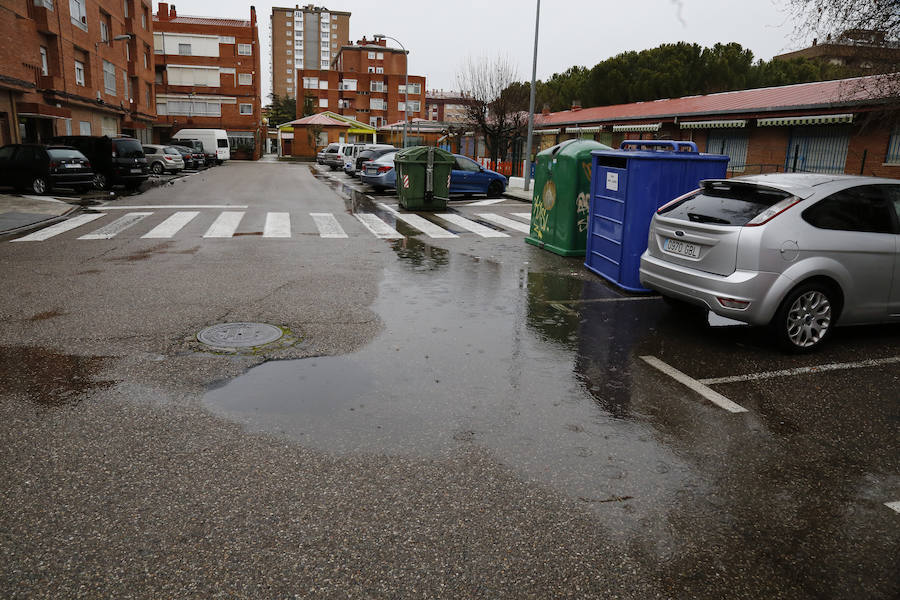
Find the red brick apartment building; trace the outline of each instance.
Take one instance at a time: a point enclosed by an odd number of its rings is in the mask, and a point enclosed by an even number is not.
[[[232,158],[258,159],[264,147],[266,131],[262,128],[260,53],[255,7],[250,6],[250,20],[177,15],[175,6],[160,1],[157,14],[153,16],[157,121],[154,127],[154,139],[162,143],[183,128],[225,129],[227,133]]]
[[[315,112],[329,111],[346,116],[378,128],[404,119],[404,113],[407,55],[404,50],[386,47],[386,40],[368,40],[364,37],[355,45],[342,47],[332,61],[330,70],[314,69],[298,69],[296,77],[299,91],[297,103],[297,116],[302,118],[305,101],[311,98]],[[409,120],[424,117],[425,99],[425,76],[409,75]]]
[[[113,135],[124,133],[148,142],[151,138],[151,127],[156,115],[153,85],[152,27],[150,0],[0,0],[0,143],[23,142],[46,142],[51,136],[68,134]]]

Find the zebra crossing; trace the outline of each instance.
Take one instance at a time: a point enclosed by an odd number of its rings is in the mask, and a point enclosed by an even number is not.
[[[245,210],[224,210],[212,217],[214,213],[197,210],[179,210],[165,216],[162,221],[146,230],[145,222],[158,213],[150,207],[117,207],[118,209],[141,208],[124,213],[100,212],[85,213],[16,239],[12,242],[43,242],[68,232],[75,232],[77,240],[109,240],[136,231],[141,239],[171,239],[181,234],[186,237],[197,235],[209,239],[225,239],[247,234],[238,233],[242,224],[250,221],[263,223],[262,231],[253,234],[264,238],[289,239],[298,234],[306,235],[314,230],[322,239],[347,239],[353,236],[370,235],[380,239],[396,240],[408,237],[395,228],[401,223],[428,238],[441,239],[455,239],[467,234],[485,238],[508,238],[512,234],[528,233],[530,213],[510,213],[515,219],[493,213],[476,213],[470,218],[454,213],[430,213],[430,219],[420,214],[402,212],[384,202],[377,205],[386,217],[373,213],[340,214],[340,219],[334,213],[312,212],[305,215],[283,212],[249,213]],[[182,233],[188,225],[199,225],[206,216],[212,219],[201,234],[196,226],[187,233]],[[90,224],[100,227],[87,232],[75,231],[86,227]],[[165,210],[169,207],[152,207]]]

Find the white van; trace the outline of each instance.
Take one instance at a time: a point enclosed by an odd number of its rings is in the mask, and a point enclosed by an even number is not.
[[[181,139],[195,139],[200,141],[203,145],[205,153],[209,155],[215,155],[217,164],[221,164],[226,160],[230,160],[230,152],[227,135],[225,130],[217,129],[181,129],[172,136],[172,140]]]

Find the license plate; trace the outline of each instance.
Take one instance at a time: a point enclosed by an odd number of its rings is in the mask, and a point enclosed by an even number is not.
[[[80,164],[72,163],[64,164],[65,168],[73,168],[77,169],[82,167],[81,166]]]
[[[693,258],[699,258],[700,252],[700,247],[695,243],[666,238],[663,247],[665,251],[682,256]]]
[[[132,168],[131,171],[131,173],[135,174],[143,172],[142,171],[142,169],[138,168]]]

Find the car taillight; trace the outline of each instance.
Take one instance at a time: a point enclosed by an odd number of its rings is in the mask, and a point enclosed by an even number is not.
[[[91,165],[89,161],[83,161],[82,164],[85,168],[91,168]]]
[[[377,173],[384,173],[389,171],[393,169],[393,166],[389,166],[385,165],[386,166],[381,166],[377,168]]]
[[[54,169],[59,168],[60,164],[58,161],[51,161],[49,165],[51,169]]]
[[[744,225],[747,227],[759,226],[765,224],[801,201],[802,198],[792,196],[781,201],[771,206],[759,214]]]
[[[725,297],[716,297],[716,300],[725,308],[735,309],[739,310],[743,310],[749,307],[750,303],[749,301],[741,300]]]
[[[701,190],[695,189],[674,199],[657,209],[656,214],[662,214],[665,210],[679,202],[680,202]]]
[[[164,160],[168,161],[172,161],[174,159],[170,156],[166,155],[164,156]]]

